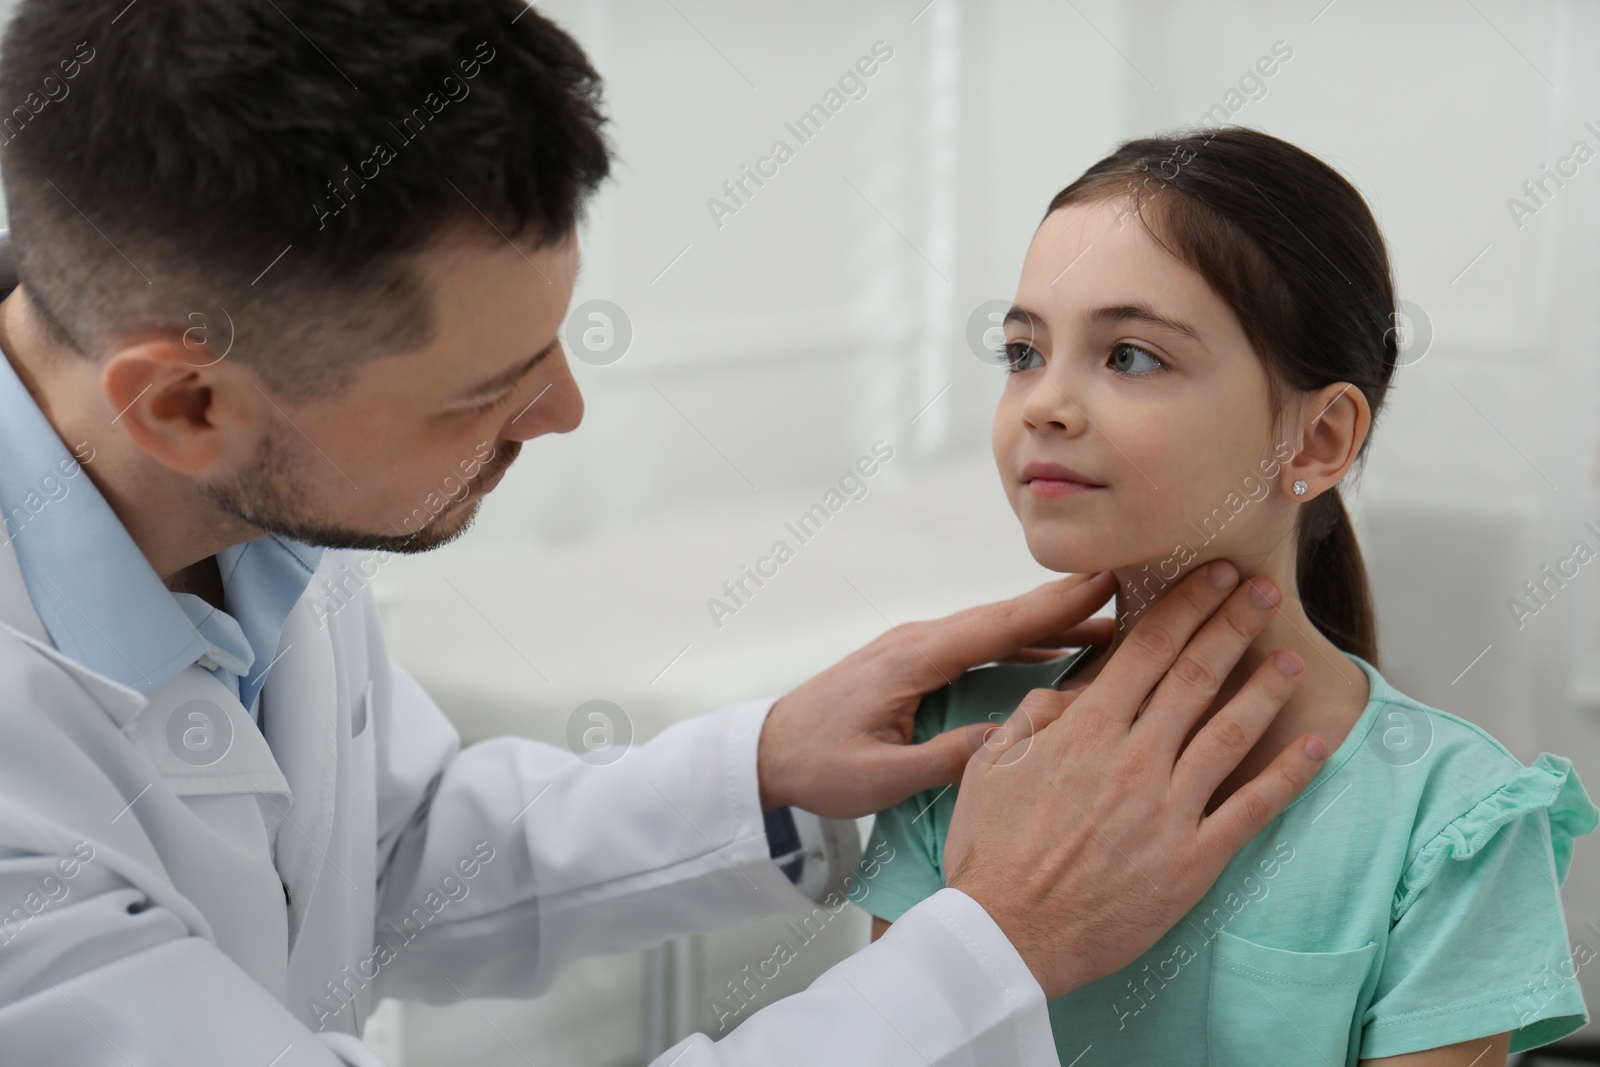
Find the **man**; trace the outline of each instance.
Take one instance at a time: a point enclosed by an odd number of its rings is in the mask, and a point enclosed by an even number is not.
[[[17,272],[0,307],[0,495],[6,522],[0,582],[0,1052],[6,1064],[374,1065],[358,1031],[375,996],[533,995],[571,959],[813,906],[772,859],[768,832],[791,812],[830,855],[822,881],[837,888],[860,848],[847,821],[942,783],[962,782],[948,886],[803,993],[755,1014],[721,1043],[690,1037],[663,1064],[1054,1064],[1044,1000],[1119,969],[1185,913],[1234,853],[1309,781],[1324,754],[1313,739],[1206,817],[1203,802],[1261,733],[1296,681],[1269,664],[1179,752],[1175,751],[1273,605],[1248,593],[1225,563],[1188,577],[1076,701],[1041,690],[988,741],[971,731],[906,746],[918,698],[961,670],[1034,647],[1105,638],[1087,618],[1111,592],[1107,578],[1067,578],[1004,604],[896,629],[776,702],[754,701],[676,725],[607,768],[519,738],[460,747],[443,714],[386,652],[368,594],[330,613],[312,595],[360,565],[356,550],[425,551],[459,535],[528,439],[577,427],[583,408],[558,340],[577,266],[576,224],[584,200],[608,172],[597,76],[572,40],[517,0],[23,0],[0,53],[0,91],[16,102],[0,152]]]

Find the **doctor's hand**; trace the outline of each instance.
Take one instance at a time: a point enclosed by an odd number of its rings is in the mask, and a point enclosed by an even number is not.
[[[1326,758],[1326,745],[1312,734],[1302,735],[1208,815],[1208,802],[1263,734],[1299,682],[1304,664],[1282,649],[1265,659],[1239,691],[1195,732],[1232,668],[1276,609],[1280,593],[1262,577],[1239,586],[1237,569],[1219,560],[1190,574],[1141,620],[1092,681],[1077,694],[1035,689],[975,754],[962,777],[944,849],[945,882],[979,902],[1011,940],[1050,1000],[1126,966],[1155,944],[1211,888],[1227,863],[1307,786]]]
[[[1072,576],[1046,584],[1013,599],[966,610],[940,619],[899,625],[777,701],[766,717],[758,748],[758,778],[763,811],[790,805],[830,818],[854,818],[881,811],[922,790],[955,784],[993,723],[981,723],[948,732],[916,745],[910,743],[915,714],[922,696],[948,684],[970,668],[1006,658],[1027,658],[1036,648],[1110,643],[1114,621],[1089,617],[1108,600],[1116,585],[1109,572],[1096,576]]]

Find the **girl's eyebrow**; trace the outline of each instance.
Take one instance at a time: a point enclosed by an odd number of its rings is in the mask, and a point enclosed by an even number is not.
[[[1124,304],[1102,307],[1090,312],[1086,317],[1089,322],[1111,322],[1136,321],[1164,328],[1186,337],[1205,348],[1205,344],[1197,330],[1185,322],[1159,313],[1144,303],[1131,302]]]
[[[1006,313],[1002,321],[1002,326],[1018,323],[1027,327],[1032,330],[1036,323],[1043,326],[1043,318],[1031,311],[1019,305],[1012,305]]]

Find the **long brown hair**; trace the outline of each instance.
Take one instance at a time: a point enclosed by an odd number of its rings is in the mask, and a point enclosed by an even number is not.
[[[1358,191],[1330,166],[1296,146],[1256,130],[1228,127],[1129,140],[1052,198],[1049,211],[1073,204],[1125,199],[1154,241],[1203,277],[1233,311],[1266,370],[1274,419],[1281,413],[1289,390],[1308,392],[1344,381],[1363,392],[1375,421],[1397,364],[1394,290],[1385,243],[1370,210]],[[1296,582],[1306,615],[1341,649],[1378,664],[1375,616],[1366,570],[1350,519],[1336,485],[1301,508],[1297,522]],[[1357,456],[1364,457],[1370,431]]]

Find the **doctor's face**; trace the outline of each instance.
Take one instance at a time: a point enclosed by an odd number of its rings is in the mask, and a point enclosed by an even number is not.
[[[419,553],[452,540],[469,526],[482,502],[530,438],[575,429],[582,417],[584,403],[568,368],[559,335],[572,293],[578,258],[576,237],[530,253],[507,244],[460,243],[437,248],[423,259],[436,307],[439,331],[428,347],[400,356],[385,356],[361,362],[353,384],[334,395],[290,407],[261,393],[256,423],[263,428],[250,460],[206,482],[205,493],[219,509],[260,529],[324,546]]]
[[[1153,565],[1166,579],[1209,559],[1259,556],[1292,528],[1293,512],[1278,490],[1276,473],[1288,452],[1275,435],[1265,372],[1232,310],[1197,273],[1162,249],[1120,201],[1062,207],[1045,218],[1031,244],[1005,331],[1010,367],[993,426],[992,444],[1003,484],[1035,559],[1054,570],[1079,573]]]

